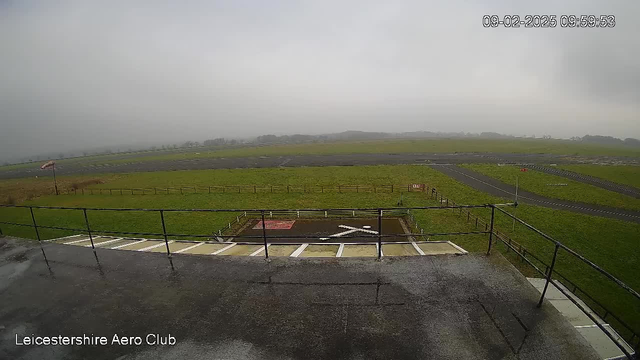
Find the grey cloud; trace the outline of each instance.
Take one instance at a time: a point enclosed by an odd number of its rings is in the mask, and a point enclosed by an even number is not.
[[[184,139],[202,140],[219,136],[236,137],[275,133],[320,133],[352,129],[379,131],[493,131],[517,134],[550,134],[563,137],[593,133],[623,137],[640,137],[639,104],[638,26],[633,18],[640,10],[634,2],[573,1],[560,3],[549,1],[513,5],[505,1],[470,2],[378,1],[197,1],[185,3],[170,1],[0,1],[0,158],[21,154],[68,150],[91,146],[145,142],[175,142]],[[484,29],[481,24],[482,14],[554,14],[615,13],[619,22],[615,29]]]

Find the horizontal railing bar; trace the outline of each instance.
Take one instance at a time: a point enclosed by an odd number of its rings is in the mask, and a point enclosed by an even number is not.
[[[635,297],[640,300],[640,294],[620,280],[597,265],[563,244],[553,239],[553,238],[520,219],[516,217],[502,209],[496,208],[500,211],[526,227],[533,231],[562,248],[572,255],[573,255],[595,269],[606,277],[614,282],[619,286],[624,289]]]

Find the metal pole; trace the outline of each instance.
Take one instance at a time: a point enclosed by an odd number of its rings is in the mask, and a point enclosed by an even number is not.
[[[382,255],[382,246],[381,242],[382,234],[382,210],[380,209],[378,209],[378,260],[380,260]]]
[[[172,256],[169,248],[168,239],[164,217],[164,211],[160,210],[161,219],[163,232],[168,258],[170,262],[173,271],[174,269],[175,271],[174,266],[172,260]]]
[[[87,229],[89,235],[92,248],[94,252],[94,254],[96,253],[92,234],[88,220],[87,212],[86,208],[83,208],[83,212]]]
[[[54,182],[55,194],[57,195],[59,194],[58,190],[56,177],[55,170],[55,165],[54,163],[52,167],[53,173]]]
[[[519,177],[517,174],[516,178],[515,197],[515,202],[517,205],[518,197]],[[513,219],[512,230],[513,231],[515,231],[515,222],[516,224],[515,218]],[[516,215],[517,207],[518,206],[514,207],[514,217],[517,216]]]
[[[490,255],[491,248],[492,242],[492,238],[494,226],[495,208],[492,204],[491,208],[492,208],[491,218],[490,229],[489,241],[487,255]]]
[[[264,244],[265,255],[265,259],[267,259],[269,258],[268,253],[268,244],[266,234],[266,228],[265,221],[264,210],[261,210],[262,228]]]
[[[557,256],[557,255],[559,248],[559,244],[557,243],[556,242],[555,247],[554,254],[552,260],[549,270],[547,274],[546,281],[541,297],[537,306],[537,307],[541,307],[550,281],[551,281],[553,271]]]
[[[49,268],[50,273],[51,271],[50,267],[48,261],[48,260],[44,251],[39,233],[38,227],[35,218],[32,207],[29,207],[33,223],[34,229],[36,233],[37,239],[39,243],[42,253],[48,268]]]

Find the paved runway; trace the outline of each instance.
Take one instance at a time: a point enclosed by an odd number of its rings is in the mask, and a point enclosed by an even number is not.
[[[520,189],[518,191],[518,202],[523,203],[590,215],[606,217],[615,219],[640,223],[640,212],[603,206],[549,198]],[[467,168],[463,168],[453,165],[438,165],[431,168],[441,172],[448,176],[477,190],[510,200],[515,198],[515,190],[513,186],[504,183],[500,181]]]

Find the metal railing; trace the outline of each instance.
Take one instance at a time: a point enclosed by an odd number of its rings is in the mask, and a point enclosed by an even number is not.
[[[95,234],[158,236],[164,239],[168,259],[173,270],[173,262],[168,237],[210,238],[211,234],[188,234],[172,233],[167,230],[164,214],[170,212],[240,213],[244,216],[259,216],[262,226],[262,235],[218,235],[222,238],[240,238],[261,239],[264,246],[265,259],[269,258],[268,248],[270,239],[279,239],[294,238],[298,239],[317,238],[317,235],[269,235],[265,225],[265,218],[274,214],[288,214],[304,212],[310,214],[323,215],[328,216],[329,212],[333,214],[364,214],[376,217],[378,223],[377,234],[367,235],[357,235],[358,238],[369,238],[377,244],[377,259],[382,258],[382,245],[388,244],[381,239],[392,237],[413,237],[414,241],[394,241],[389,243],[420,243],[429,241],[415,241],[415,237],[432,236],[488,234],[487,256],[490,254],[494,237],[516,253],[546,279],[538,305],[542,305],[549,284],[553,285],[589,317],[617,346],[630,359],[635,359],[634,355],[581,304],[568,294],[566,289],[551,277],[555,274],[566,279],[556,271],[558,252],[562,250],[594,269],[614,284],[633,296],[636,301],[640,301],[640,294],[620,280],[583,256],[531,225],[502,209],[505,206],[517,206],[517,204],[452,205],[440,194],[440,206],[373,208],[326,208],[293,210],[289,209],[158,209],[132,208],[128,209],[110,208],[84,208],[41,206],[0,205],[0,207],[21,208],[28,209],[32,222],[28,224],[0,221],[0,224],[19,226],[33,227],[45,261],[49,265],[40,234],[39,229],[48,229],[81,232],[86,232],[89,236],[90,244],[97,262],[98,258],[93,238]],[[427,233],[423,230],[419,233],[383,234],[382,223],[383,214],[391,215],[401,212],[408,214],[413,210],[447,210],[458,211],[460,216],[465,210],[468,222],[471,216],[470,209],[491,208],[491,219],[489,223],[484,222],[485,230],[461,232]],[[543,271],[522,253],[522,246],[518,252],[512,241],[508,241],[494,228],[496,210],[508,216],[553,244],[554,250],[552,261]],[[154,212],[158,214],[162,225],[162,233],[146,232],[132,232],[101,230],[93,229],[89,222],[87,211],[96,212],[112,211],[121,212]],[[66,210],[82,211],[85,224],[85,228],[75,228],[38,225],[33,209]],[[637,332],[608,309],[606,313],[613,317],[633,335],[628,339],[637,352],[640,342],[640,337]],[[438,199],[438,194],[434,188],[430,195]],[[544,264],[539,258],[529,252],[529,256]],[[479,220],[476,216],[476,228]]]

